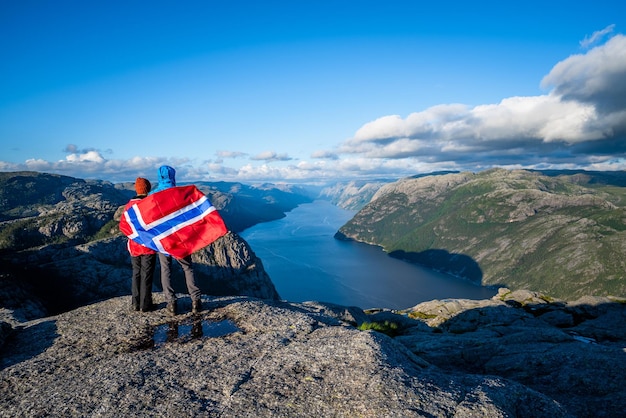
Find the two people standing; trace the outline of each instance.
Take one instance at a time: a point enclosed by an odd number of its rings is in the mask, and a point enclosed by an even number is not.
[[[132,296],[133,309],[145,312],[153,309],[152,300],[152,279],[155,268],[156,252],[129,239],[128,244],[133,270],[131,290]],[[175,174],[174,168],[165,165],[158,168],[158,186],[150,192],[151,188],[150,182],[143,178],[137,178],[135,184],[137,195],[127,203],[125,209],[127,209],[139,200],[149,195],[156,194],[153,199],[158,200],[158,192],[172,187],[176,187]],[[158,252],[163,292],[167,303],[166,307],[167,313],[173,315],[177,315],[177,299],[171,281],[172,256]],[[202,310],[201,299],[201,289],[196,285],[191,255],[176,260],[183,269],[186,285],[192,301],[192,312],[197,313]]]

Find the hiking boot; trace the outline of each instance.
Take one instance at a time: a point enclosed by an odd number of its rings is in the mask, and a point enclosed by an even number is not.
[[[142,313],[143,312],[150,312],[154,310],[154,305],[152,304],[149,305],[141,308]]]
[[[169,315],[175,315],[177,314],[177,310],[176,301],[172,301],[167,303],[166,310]]]
[[[202,309],[201,299],[196,299],[192,301],[192,313],[198,313],[203,310]]]

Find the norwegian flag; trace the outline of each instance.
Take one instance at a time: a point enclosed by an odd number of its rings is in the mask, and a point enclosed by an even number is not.
[[[217,210],[203,193],[194,185],[169,188],[150,195],[139,201],[127,209],[123,214],[120,221],[120,229],[126,236],[134,241],[158,252],[170,255],[176,258],[183,258],[202,248],[206,247],[227,232],[227,228]]]

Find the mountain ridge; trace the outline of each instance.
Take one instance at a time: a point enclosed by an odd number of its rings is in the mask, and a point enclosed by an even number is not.
[[[622,296],[626,294],[626,262],[621,255],[626,251],[626,190],[609,182],[593,182],[593,175],[580,173],[545,176],[540,173],[521,170],[494,169],[478,173],[462,173],[428,177],[403,179],[380,188],[369,203],[337,232],[337,239],[350,239],[380,246],[392,256],[472,280],[477,284],[508,287],[514,289],[531,289],[562,298],[575,298],[588,294]]]

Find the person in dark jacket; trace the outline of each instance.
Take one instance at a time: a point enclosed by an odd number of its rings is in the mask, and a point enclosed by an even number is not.
[[[172,315],[177,315],[177,310],[176,296],[171,281],[172,256],[160,252],[158,255],[159,260],[162,286],[167,304],[167,312]],[[176,259],[183,271],[187,288],[192,300],[192,312],[197,313],[202,310],[201,299],[201,289],[196,285],[191,256],[180,259]],[[153,195],[161,191],[172,187],[176,187],[175,174],[175,169],[169,166],[165,165],[158,168],[158,186],[149,194]],[[154,196],[155,200],[159,196]]]
[[[152,298],[153,277],[156,264],[156,252],[128,238],[127,247],[131,257],[132,273],[131,294],[132,292],[132,306],[135,311],[147,312],[154,309]],[[147,179],[139,177],[135,182],[135,186],[136,196],[131,199],[125,206],[126,211],[134,204],[148,195],[151,189],[151,184]]]

